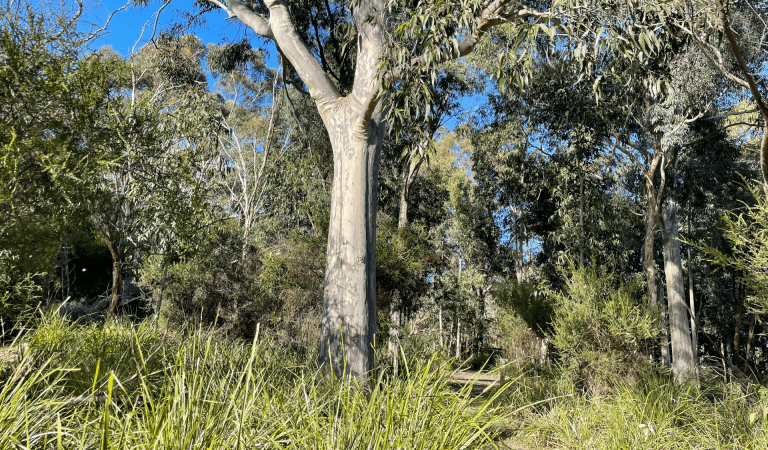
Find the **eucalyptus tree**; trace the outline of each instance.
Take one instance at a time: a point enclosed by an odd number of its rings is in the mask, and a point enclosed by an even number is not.
[[[472,4],[458,10],[444,3],[388,4],[383,0],[300,5],[289,5],[281,1],[251,2],[213,0],[205,3],[206,7],[215,6],[241,21],[262,37],[274,43],[279,53],[293,68],[316,103],[331,141],[334,153],[334,174],[327,257],[321,344],[319,355],[321,364],[330,364],[337,373],[347,372],[353,378],[364,379],[373,367],[373,347],[376,317],[375,304],[375,266],[376,186],[381,147],[385,133],[385,106],[389,94],[409,83],[397,84],[416,72],[434,72],[439,63],[468,54],[488,29],[504,22],[515,22],[525,26],[526,21],[547,18],[551,13],[504,1]],[[354,69],[351,83],[345,84],[341,71]],[[414,20],[398,28],[405,13]],[[390,109],[390,115],[408,111],[408,104],[401,110]],[[412,46],[416,53],[412,54],[401,45]],[[426,30],[433,38],[422,39]]]
[[[127,61],[106,50],[89,57],[111,60],[118,83],[114,88],[110,107],[101,111],[103,121],[110,131],[109,139],[87,143],[90,147],[103,151],[113,158],[114,163],[103,166],[85,191],[96,230],[108,248],[113,259],[111,297],[108,314],[115,314],[123,296],[121,292],[126,265],[139,256],[138,252],[159,243],[168,248],[177,235],[192,232],[197,214],[205,205],[206,192],[212,158],[210,152],[216,145],[210,138],[218,123],[218,103],[205,92],[207,84],[201,66],[204,48],[194,36],[187,36],[176,40],[161,38],[153,47],[147,47]]]
[[[271,174],[287,148],[287,135],[279,131],[280,112],[282,96],[278,74],[268,71],[264,65],[262,53],[238,43],[224,46],[209,46],[209,67],[213,68],[214,75],[219,75],[217,86],[218,93],[225,101],[225,116],[222,120],[223,131],[218,136],[222,169],[221,183],[225,189],[223,202],[227,213],[238,217],[242,230],[242,251],[241,260],[245,260],[246,254],[250,246],[251,232],[264,210],[263,202]],[[240,56],[237,61],[239,67],[223,67],[229,58],[227,54],[235,51],[246,52],[245,57]]]
[[[525,80],[527,63],[532,53],[527,42],[539,35],[553,36],[561,31],[582,44],[604,35],[596,27],[585,33],[578,24],[585,20],[601,23],[602,12],[616,6],[612,3],[585,6],[578,2],[565,1],[548,4],[523,4],[506,0],[470,1],[459,5],[438,1],[407,2],[379,0],[291,3],[281,1],[202,0],[198,4],[203,11],[222,10],[231,18],[237,19],[275,47],[282,61],[297,77],[288,76],[289,82],[306,90],[315,102],[333,147],[334,174],[327,257],[321,344],[319,355],[321,365],[330,364],[334,370],[362,380],[372,368],[375,325],[375,271],[376,183],[387,118],[400,123],[412,112],[410,105],[430,102],[423,75],[431,81],[443,63],[470,54],[481,39],[492,28],[503,25],[516,29],[517,39],[502,44],[499,64],[512,70],[502,74],[502,84]],[[645,21],[635,27],[642,40],[654,39],[656,26],[646,27]],[[575,57],[583,58],[586,45],[573,46]],[[401,108],[392,107],[400,95],[410,96]],[[630,7],[650,12],[644,5],[631,2]]]

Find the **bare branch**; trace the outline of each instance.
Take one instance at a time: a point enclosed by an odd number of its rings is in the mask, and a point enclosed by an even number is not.
[[[254,12],[246,6],[239,0],[228,0],[230,10],[247,26],[263,37],[274,41],[279,50],[290,62],[309,89],[311,96],[317,100],[333,101],[341,97],[335,85],[298,34],[293,24],[287,6],[280,0],[269,0],[265,2],[271,15],[268,19],[262,15]]]
[[[229,9],[228,14],[233,14],[247,26],[261,36],[271,40],[276,40],[274,35],[268,19],[260,14],[255,13],[238,0],[228,0]],[[218,1],[214,3],[218,5]]]
[[[209,1],[227,13],[229,19],[230,18],[236,17],[234,13],[222,2],[218,0],[209,0]]]
[[[126,4],[119,8],[111,12],[104,25],[100,28],[96,30],[91,34],[95,36],[100,34],[105,31],[108,27],[113,17],[116,13],[125,9],[131,4],[131,1],[129,0]]]

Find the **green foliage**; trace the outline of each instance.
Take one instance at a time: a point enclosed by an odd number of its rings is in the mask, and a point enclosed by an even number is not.
[[[647,351],[649,343],[658,335],[658,318],[646,310],[640,292],[641,280],[632,280],[626,284],[620,281],[617,275],[604,268],[597,268],[594,262],[591,266],[573,268],[563,293],[558,295],[552,327],[552,342],[562,359],[563,365],[572,367],[576,377],[586,383],[584,388],[596,391],[609,389],[622,379],[631,379],[648,360]]]
[[[218,331],[231,337],[252,338],[259,323],[261,329],[273,333],[278,341],[305,349],[315,346],[319,338],[318,328],[325,260],[325,238],[295,232],[261,249],[249,244],[243,252],[242,232],[234,221],[229,221],[205,231],[196,249],[168,266],[164,292],[164,315],[172,324],[210,327],[216,325]],[[149,258],[140,271],[141,278],[152,287],[155,296],[159,292],[162,276],[162,257]]]
[[[242,448],[276,447],[327,449],[350,448],[380,449],[403,448],[444,449],[492,448],[498,426],[506,415],[500,410],[491,413],[488,402],[469,402],[470,386],[455,392],[448,384],[448,366],[433,361],[415,362],[403,368],[409,375],[401,379],[376,378],[366,387],[325,379],[314,364],[305,362],[263,336],[250,343],[215,339],[200,332],[159,344],[165,338],[148,327],[114,323],[90,327],[73,326],[50,320],[30,342],[27,357],[16,363],[9,382],[0,387],[0,448],[94,448],[113,449],[136,448]],[[115,339],[122,348],[110,347],[111,358],[98,360],[91,344]],[[81,372],[94,377],[84,386],[67,383],[67,379]],[[43,352],[53,356],[45,360]]]
[[[81,223],[84,187],[94,178],[102,166],[113,162],[109,154],[90,144],[106,139],[107,134],[101,114],[110,102],[109,93],[116,83],[112,62],[81,54],[92,37],[78,30],[76,13],[66,9],[72,5],[65,2],[58,5],[25,1],[1,1],[0,6],[0,248],[20,257],[4,264],[6,270],[18,271],[10,278],[30,282],[33,274],[56,273],[55,255],[60,249],[63,229],[69,224]],[[19,293],[9,294],[19,299]]]
[[[76,31],[76,18],[65,15],[58,16],[56,11],[40,11],[26,2],[4,2],[0,7],[0,146],[2,153],[0,160],[0,237],[6,226],[21,220],[35,220],[37,215],[50,214],[73,200],[78,188],[104,160],[104,155],[84,145],[98,134],[98,113],[109,100],[107,92],[112,82],[108,66],[90,58],[79,58],[78,52],[87,39]]]
[[[406,310],[416,311],[419,300],[426,293],[430,286],[426,276],[439,262],[426,229],[420,224],[410,223],[400,229],[396,219],[379,215],[377,234],[377,290],[381,296],[389,297],[390,301],[395,301]]]
[[[712,246],[705,246],[686,242],[695,246],[704,253],[707,259],[719,266],[734,269],[743,275],[745,281],[750,289],[751,294],[748,299],[763,312],[768,310],[768,229],[766,225],[768,221],[768,201],[762,191],[762,183],[754,182],[745,182],[744,186],[751,196],[754,202],[750,204],[745,203],[741,209],[726,213],[722,218],[722,229],[725,239],[730,245],[732,249],[730,254]]]
[[[20,272],[16,265],[17,256],[6,250],[0,250],[0,339],[4,332],[16,326],[19,321],[23,319],[23,314],[30,311],[41,299],[42,288],[33,280],[33,274]]]
[[[527,326],[541,335],[549,332],[554,315],[555,302],[552,293],[548,288],[545,282],[518,282],[514,280],[507,280],[497,284],[495,300],[501,308],[514,312],[524,321]]]

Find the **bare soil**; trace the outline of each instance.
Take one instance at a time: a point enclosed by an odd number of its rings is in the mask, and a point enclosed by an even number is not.
[[[490,388],[500,385],[498,373],[489,373],[484,371],[466,370],[454,372],[450,385],[458,390],[470,384],[471,384],[470,398],[473,399],[479,397],[488,392]]]

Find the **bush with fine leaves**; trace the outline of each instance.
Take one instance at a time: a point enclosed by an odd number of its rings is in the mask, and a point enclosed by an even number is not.
[[[567,281],[565,291],[558,296],[554,314],[552,343],[563,360],[564,365],[571,369],[584,389],[597,392],[612,388],[618,382],[633,378],[648,362],[648,351],[658,334],[658,317],[646,310],[644,298],[639,291],[641,285],[638,279],[626,283],[621,282],[615,274],[594,265],[574,269]]]

